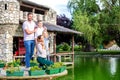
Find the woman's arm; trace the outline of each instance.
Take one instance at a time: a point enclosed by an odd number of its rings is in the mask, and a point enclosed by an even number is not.
[[[43,54],[43,49],[41,44],[39,42],[37,45],[37,51],[39,51],[39,53]]]

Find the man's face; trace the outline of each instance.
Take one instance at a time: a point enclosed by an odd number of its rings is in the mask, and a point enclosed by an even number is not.
[[[28,19],[30,22],[33,18],[33,15],[31,14],[28,15]]]

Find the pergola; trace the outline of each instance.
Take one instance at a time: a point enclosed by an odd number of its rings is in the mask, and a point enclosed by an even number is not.
[[[60,59],[59,58],[59,62],[61,62],[61,56],[63,56],[67,55],[65,56],[72,55],[72,62],[63,62],[67,65],[68,64],[72,64],[73,66],[74,62],[74,34],[76,34],[80,35],[84,33],[80,32],[70,29],[66,28],[62,26],[52,24],[48,23],[44,23],[45,26],[47,27],[48,31],[53,32],[54,32],[55,36],[54,34],[54,47],[53,45],[54,49],[54,53],[51,55],[54,56],[54,62],[56,62],[56,59],[58,55]],[[57,53],[56,50],[56,34],[58,33],[67,34],[71,34],[72,36],[72,51],[71,52]]]

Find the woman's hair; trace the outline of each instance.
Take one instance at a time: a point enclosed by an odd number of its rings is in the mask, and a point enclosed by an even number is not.
[[[42,35],[39,35],[37,38],[37,40],[40,40]]]
[[[46,33],[46,38],[47,36],[48,38],[48,31],[47,30],[43,30],[42,35],[44,35],[45,36],[44,34]]]

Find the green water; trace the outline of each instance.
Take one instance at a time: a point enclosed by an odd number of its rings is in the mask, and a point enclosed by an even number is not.
[[[66,76],[61,77],[54,80],[120,80],[120,58],[104,57],[81,57],[78,55],[76,55],[75,58],[74,68],[70,69],[68,69],[68,75]]]

